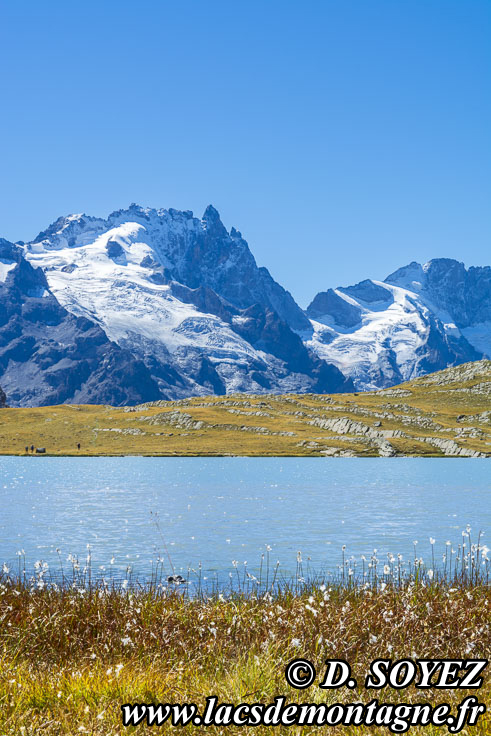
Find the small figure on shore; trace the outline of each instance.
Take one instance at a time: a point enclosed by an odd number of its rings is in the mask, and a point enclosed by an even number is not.
[[[34,445],[31,445],[31,452],[34,452]]]
[[[28,453],[29,451],[29,447],[27,446],[25,446],[25,452]]]
[[[79,451],[80,451],[81,447],[80,441],[77,445]]]

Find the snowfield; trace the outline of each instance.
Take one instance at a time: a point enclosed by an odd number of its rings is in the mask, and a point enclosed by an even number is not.
[[[372,282],[387,292],[387,299],[370,303],[360,298],[356,300],[339,290],[334,290],[339,297],[360,310],[360,324],[352,328],[337,325],[335,318],[330,315],[312,321],[314,332],[311,338],[306,340],[307,345],[321,357],[332,361],[345,374],[353,379],[356,387],[361,390],[371,390],[409,380],[421,374],[418,370],[418,352],[427,342],[430,329],[427,307],[420,302],[416,293],[402,288],[377,281]]]

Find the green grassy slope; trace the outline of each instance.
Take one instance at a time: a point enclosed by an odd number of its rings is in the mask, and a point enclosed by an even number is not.
[[[479,361],[447,369],[392,388],[375,392],[326,395],[238,395],[203,397],[168,402],[162,401],[135,407],[85,406],[64,405],[51,407],[0,410],[0,453],[24,455],[26,446],[46,447],[46,454],[118,455],[127,454],[159,455],[342,456],[483,456],[491,454],[491,361]]]

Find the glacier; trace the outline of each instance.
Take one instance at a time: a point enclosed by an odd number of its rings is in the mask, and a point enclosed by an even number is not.
[[[306,345],[320,356],[333,362],[346,375],[351,377],[357,390],[374,390],[383,388],[454,365],[487,357],[491,354],[491,271],[489,267],[465,269],[463,264],[451,259],[435,259],[423,265],[414,262],[388,276],[385,281],[365,280],[353,286],[328,290],[318,293],[305,312],[311,320],[313,334],[303,334]],[[475,300],[476,290],[480,296]]]

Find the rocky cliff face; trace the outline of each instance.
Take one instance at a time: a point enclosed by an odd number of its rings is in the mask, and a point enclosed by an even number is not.
[[[425,298],[437,308],[445,311],[451,316],[459,327],[464,328],[479,323],[491,321],[491,267],[471,267],[467,270],[463,263],[450,259],[441,258],[432,260],[423,266],[414,262],[396,271],[385,279],[387,283],[401,286],[405,288],[411,289]]]
[[[127,351],[110,342],[100,327],[83,317],[75,317],[62,308],[50,291],[43,272],[32,267],[24,258],[20,249],[7,241],[0,239],[0,262],[3,268],[3,280],[0,285],[0,381],[9,398],[10,406],[45,405],[68,402],[81,403],[109,403],[117,405],[151,400],[161,395],[144,364]]]
[[[421,301],[445,321],[453,323],[473,346],[478,351],[487,356],[491,356],[491,266],[465,268],[463,263],[450,259],[433,259],[423,266],[414,262],[387,277],[386,282],[413,290],[417,293]]]

